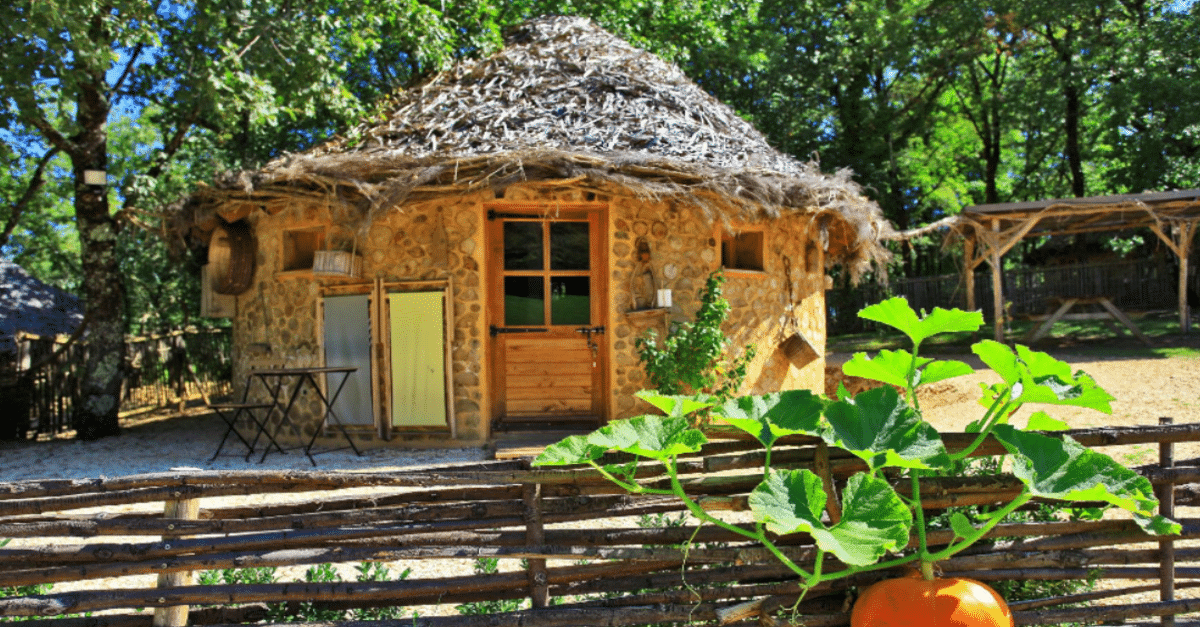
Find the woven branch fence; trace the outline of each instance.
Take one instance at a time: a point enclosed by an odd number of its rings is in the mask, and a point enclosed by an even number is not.
[[[176,406],[181,408],[189,400],[232,394],[230,348],[231,334],[229,329],[184,329],[146,337],[127,337],[126,344],[125,382],[122,392],[121,412]],[[85,338],[69,344],[66,336],[42,336],[20,332],[14,339],[15,350],[11,354],[0,356],[0,360],[11,359],[0,363],[0,394],[9,401],[8,412],[0,418],[0,439],[24,439],[57,434],[74,429],[73,407],[80,394],[82,375],[86,368],[90,346]]]
[[[528,459],[395,472],[197,471],[77,480],[0,482],[0,539],[15,539],[0,551],[0,588],[49,583],[95,581],[89,589],[0,598],[0,617],[28,617],[32,626],[234,625],[264,620],[269,603],[310,604],[327,609],[441,605],[528,598],[531,609],[492,615],[418,616],[372,622],[340,622],[319,624],[425,627],[705,624],[834,626],[848,624],[848,590],[894,574],[876,571],[830,582],[810,591],[792,613],[800,592],[795,577],[760,546],[719,528],[679,526],[644,528],[633,517],[683,510],[673,497],[627,495],[591,471],[530,469]],[[999,525],[985,541],[939,564],[946,575],[967,575],[984,581],[1100,579],[1145,580],[1144,584],[1012,604],[1018,625],[1032,625],[1174,615],[1200,611],[1200,600],[1173,600],[1174,589],[1200,585],[1200,550],[1174,542],[1200,538],[1200,520],[1181,519],[1183,534],[1170,540],[1147,536],[1130,520],[1026,522]],[[521,570],[490,575],[462,575],[374,582],[195,585],[187,573],[215,569],[379,561],[452,560],[482,557],[523,559]],[[705,509],[745,516],[748,493],[761,479],[762,454],[752,443],[733,438],[713,441],[703,455],[680,460],[681,481]],[[1200,440],[1200,424],[1067,431],[1087,447],[1159,443],[1162,462],[1137,469],[1158,488],[1165,510],[1200,503],[1200,466],[1173,463],[1171,444]],[[927,510],[1004,502],[1021,489],[1011,476],[997,475],[922,480],[921,492]],[[836,483],[862,468],[859,460],[800,437],[778,446],[771,457],[775,467],[806,467]],[[807,534],[780,538],[781,549],[800,565],[812,564],[815,551]],[[1162,602],[1061,607],[1163,589]],[[119,589],[101,585],[101,579],[158,574],[158,586]],[[228,508],[215,498],[248,495],[287,496],[287,501]],[[643,484],[662,482],[661,468],[648,463],[637,470]],[[974,435],[943,434],[949,450],[962,450]],[[930,546],[950,542],[949,531],[931,531]],[[976,454],[1004,454],[998,443],[989,440]],[[895,482],[902,496],[912,490],[907,480]]]

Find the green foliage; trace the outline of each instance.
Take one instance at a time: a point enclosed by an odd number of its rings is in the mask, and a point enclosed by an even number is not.
[[[975,440],[963,450],[948,452],[938,432],[906,398],[915,399],[919,384],[969,372],[958,362],[940,362],[919,357],[921,342],[940,332],[975,331],[983,322],[978,314],[939,309],[922,317],[898,297],[868,308],[861,315],[896,328],[911,339],[911,352],[896,351],[875,359],[857,355],[849,369],[904,389],[904,396],[889,385],[833,401],[798,392],[732,399],[712,409],[715,416],[752,435],[767,449],[763,479],[748,498],[757,527],[751,532],[707,513],[687,495],[677,476],[677,456],[697,452],[707,439],[680,414],[686,408],[703,411],[703,402],[691,406],[674,397],[650,395],[651,404],[675,414],[670,416],[642,416],[614,422],[590,435],[578,436],[548,448],[533,465],[588,464],[632,493],[675,494],[695,517],[760,543],[800,577],[805,588],[864,571],[920,561],[923,572],[931,572],[931,563],[948,558],[973,545],[1009,515],[1035,497],[1064,501],[1099,501],[1129,511],[1145,531],[1154,534],[1178,533],[1181,526],[1154,513],[1157,506],[1149,481],[1103,454],[1084,448],[1069,437],[1057,439],[1036,431],[1063,426],[1042,411],[1032,414],[1024,431],[1008,423],[1026,403],[1079,406],[1109,412],[1111,397],[1088,376],[1045,354],[986,341],[974,346],[979,357],[996,371],[1002,382],[984,389],[984,416],[974,423]],[[1022,493],[1001,508],[974,517],[957,510],[938,523],[953,528],[958,538],[936,552],[929,549],[920,491],[921,476],[962,474],[968,466],[967,459],[990,434],[998,438],[1010,455],[1014,475],[1023,485]],[[829,496],[821,478],[809,470],[782,470],[771,467],[769,452],[780,436],[795,433],[817,437],[862,459],[869,469],[851,476],[842,494],[842,519],[829,526],[822,519]],[[619,476],[596,462],[609,449],[662,462],[670,481],[670,489],[644,487],[631,472]],[[818,549],[813,571],[801,567],[776,548],[768,534],[799,533],[812,535]],[[882,471],[905,472],[912,483],[912,500],[899,496]],[[824,554],[832,554],[848,567],[837,572],[822,572]],[[920,543],[916,550],[904,552],[914,529]],[[889,553],[901,555],[884,560]]]
[[[403,618],[404,608],[393,606],[373,608],[358,608],[347,611],[327,608],[316,602],[303,602],[290,606],[286,603],[268,603],[267,619],[276,622],[301,622],[357,620],[383,620]],[[279,581],[276,567],[258,567],[254,568],[236,568],[202,571],[197,576],[197,585],[246,585],[272,583]],[[355,580],[359,582],[382,582],[407,579],[412,569],[406,569],[394,575],[388,567],[379,562],[363,562],[355,567],[357,573]],[[331,563],[325,563],[308,567],[303,578],[295,581],[313,583],[339,583],[344,581],[341,575]]]
[[[35,584],[24,586],[0,586],[0,599],[8,597],[17,597],[41,595],[49,593],[52,588],[52,584]],[[0,617],[0,622],[20,622],[36,620],[41,620],[37,617]],[[0,546],[6,544],[7,540],[0,542]]]
[[[523,601],[518,599],[505,599],[507,600],[484,601],[467,603],[456,606],[456,610],[463,615],[483,615],[512,612],[517,611],[521,608]],[[475,575],[485,576],[496,575],[499,571],[499,558],[476,558],[474,566]]]
[[[739,388],[746,375],[746,369],[754,354],[753,346],[747,345],[739,357],[726,359],[727,340],[720,326],[728,319],[730,304],[722,297],[721,286],[726,280],[719,269],[708,276],[705,287],[699,293],[700,303],[693,322],[676,325],[660,343],[652,330],[635,340],[640,360],[651,384],[660,394],[671,395],[706,392],[719,400],[729,398]]]

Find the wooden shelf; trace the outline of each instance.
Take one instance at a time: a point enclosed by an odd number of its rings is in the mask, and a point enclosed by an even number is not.
[[[625,312],[626,317],[633,320],[650,318],[658,316],[664,316],[670,312],[671,308],[649,308],[651,309],[631,310]]]

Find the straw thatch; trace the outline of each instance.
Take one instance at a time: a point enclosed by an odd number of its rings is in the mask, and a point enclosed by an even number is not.
[[[407,201],[488,188],[499,191],[516,182],[564,179],[590,191],[676,199],[702,207],[712,220],[758,221],[790,212],[820,214],[818,234],[835,262],[847,263],[855,274],[886,254],[877,241],[891,229],[874,203],[864,197],[847,170],[825,176],[813,163],[802,163],[771,148],[763,136],[728,107],[701,90],[676,67],[617,38],[584,18],[548,17],[528,22],[508,35],[506,48],[487,58],[463,63],[420,86],[397,93],[379,115],[320,147],[272,162],[260,171],[228,174],[196,192],[182,207],[180,233],[207,222],[223,203],[234,200],[261,202],[290,197],[316,197],[344,209],[337,218],[360,224]]]

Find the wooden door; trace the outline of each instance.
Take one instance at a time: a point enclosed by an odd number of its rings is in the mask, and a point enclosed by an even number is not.
[[[607,415],[605,316],[607,305],[604,223],[601,210],[556,211],[548,218],[542,209],[527,212],[494,210],[489,212],[489,324],[492,361],[493,427],[500,430],[532,425],[599,426]]]

